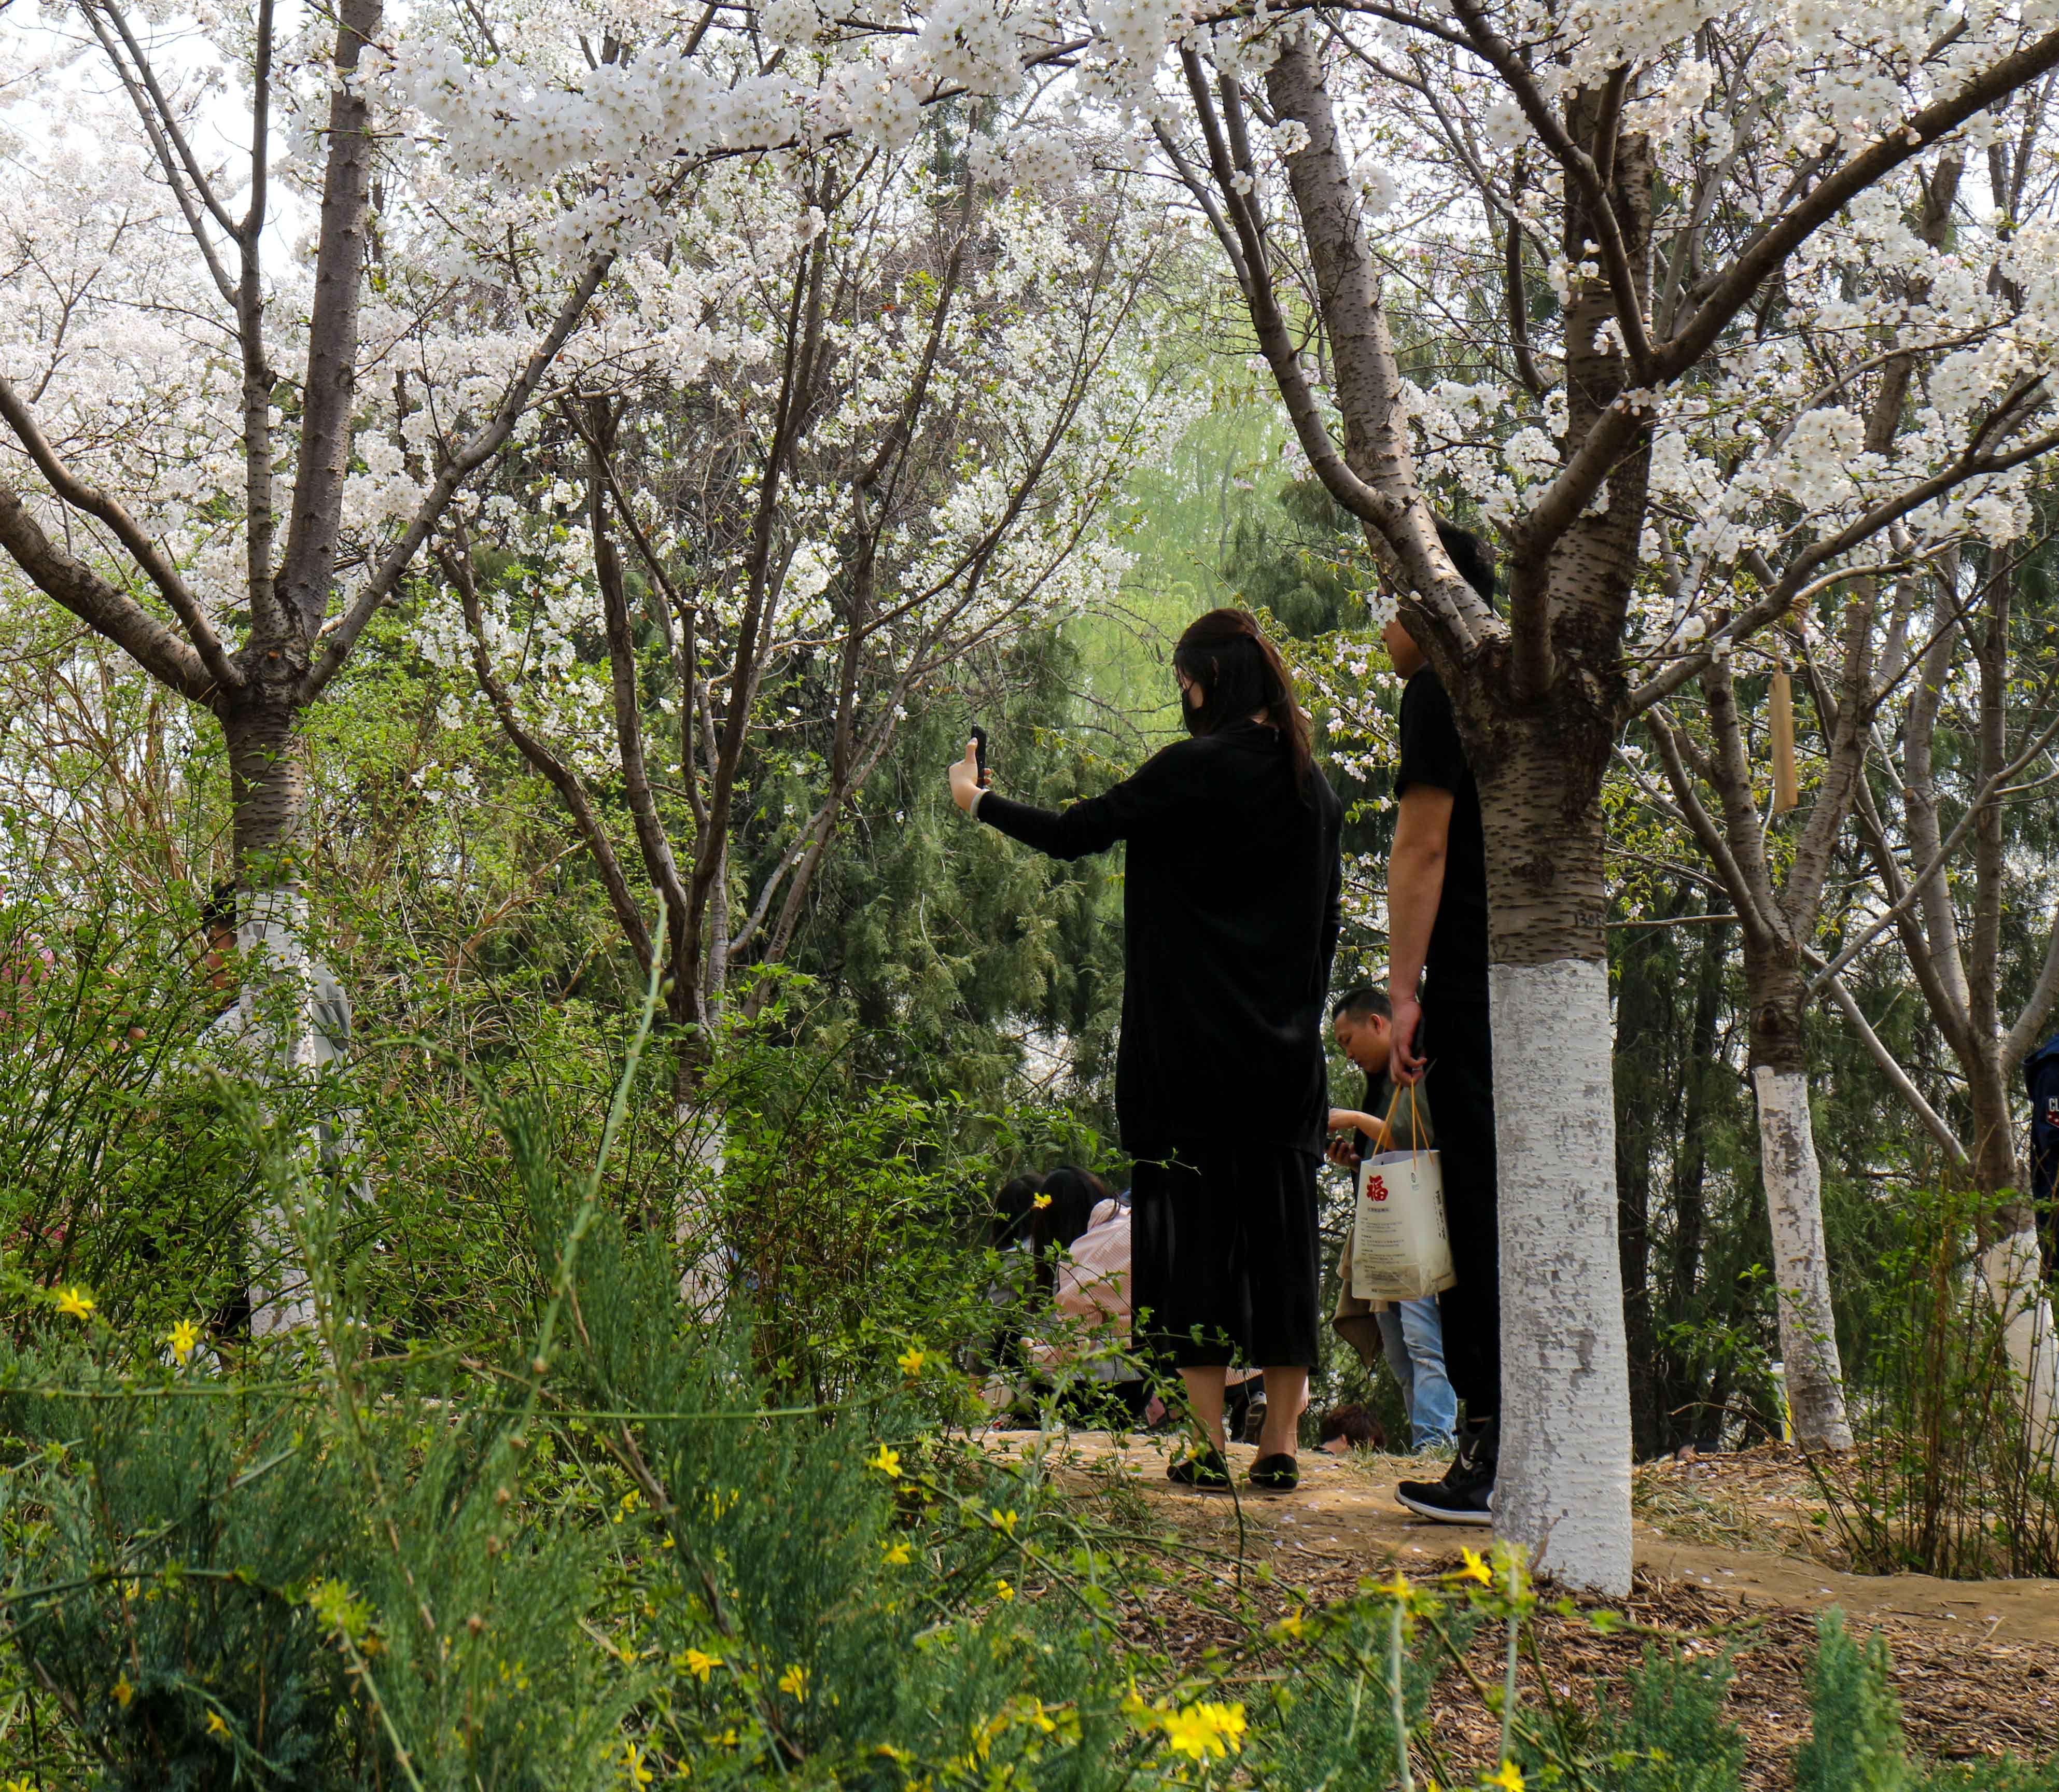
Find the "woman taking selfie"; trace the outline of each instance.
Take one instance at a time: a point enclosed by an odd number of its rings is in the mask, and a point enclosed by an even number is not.
[[[1225,1372],[1233,1355],[1264,1369],[1267,1416],[1250,1481],[1263,1491],[1296,1486],[1296,1432],[1317,1345],[1319,1256],[1316,1176],[1328,1111],[1323,1006],[1340,925],[1340,802],[1312,763],[1308,730],[1278,653],[1246,611],[1221,608],[1201,617],[1184,632],[1173,656],[1190,739],[1166,747],[1105,794],[1053,813],[981,789],[974,747],[950,769],[952,794],[960,808],[1036,850],[1070,860],[1126,842],[1124,997],[1115,1091],[1121,1144],[1135,1161],[1133,1294],[1138,1348],[1177,1365],[1205,1440],[1168,1472],[1176,1482],[1216,1491],[1229,1487],[1222,1424]]]

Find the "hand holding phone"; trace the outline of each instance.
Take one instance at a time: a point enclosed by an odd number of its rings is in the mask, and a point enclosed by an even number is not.
[[[952,762],[948,773],[952,799],[960,810],[971,814],[990,783],[985,763],[983,731],[974,729],[962,756]]]
[[[987,759],[987,734],[983,727],[974,725],[970,731],[970,736],[976,748],[976,759],[978,786],[982,790],[990,788],[991,777]]]

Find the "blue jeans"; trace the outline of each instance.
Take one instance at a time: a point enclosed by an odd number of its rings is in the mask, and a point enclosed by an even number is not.
[[[1386,1362],[1400,1387],[1412,1429],[1412,1449],[1418,1455],[1437,1453],[1452,1446],[1457,1418],[1457,1398],[1446,1373],[1439,1300],[1433,1296],[1381,1307],[1377,1315]]]

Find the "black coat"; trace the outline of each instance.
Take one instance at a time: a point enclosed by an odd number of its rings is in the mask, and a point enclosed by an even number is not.
[[[1340,924],[1340,800],[1318,771],[1298,788],[1289,744],[1276,730],[1248,721],[1166,747],[1109,792],[1054,814],[989,793],[979,802],[978,818],[1050,856],[1073,859],[1129,842],[1124,890],[1125,975],[1115,1097],[1123,1147],[1133,1156],[1157,1156],[1188,1141],[1262,1143],[1318,1153],[1324,1136],[1328,1094],[1322,1033],[1325,997]]]

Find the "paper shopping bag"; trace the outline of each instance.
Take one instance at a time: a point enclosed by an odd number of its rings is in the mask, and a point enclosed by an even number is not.
[[[1362,1300],[1396,1301],[1416,1300],[1440,1292],[1456,1283],[1446,1221],[1440,1154],[1436,1149],[1376,1152],[1360,1161],[1352,1248],[1352,1293]],[[1392,1133],[1392,1113],[1382,1136]]]

